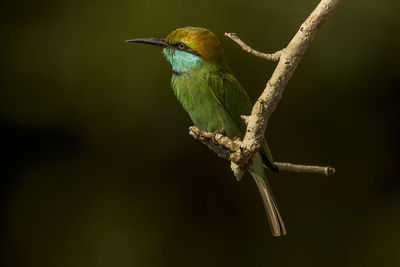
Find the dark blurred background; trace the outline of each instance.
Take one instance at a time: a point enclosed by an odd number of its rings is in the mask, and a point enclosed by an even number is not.
[[[274,158],[279,161],[335,166],[337,174],[331,177],[295,173],[268,174],[289,232],[286,237],[277,239],[271,236],[265,213],[254,182],[248,175],[238,184],[233,176],[227,163],[187,134],[191,121],[178,103],[170,87],[170,68],[158,48],[122,43],[125,39],[141,37],[164,37],[175,28],[192,25],[210,28],[220,37],[233,71],[253,100],[260,94],[275,65],[245,53],[234,43],[223,36],[223,32],[237,32],[241,38],[256,49],[272,52],[284,47],[319,1],[315,0],[248,1],[208,0],[193,2],[174,0],[86,1],[5,1],[1,2],[0,69],[0,143],[1,159],[0,210],[1,266],[31,267],[68,266],[275,266],[400,266],[400,208],[398,103],[399,99],[399,2],[394,0],[372,1],[345,1],[323,27],[302,60],[269,124],[267,136]]]

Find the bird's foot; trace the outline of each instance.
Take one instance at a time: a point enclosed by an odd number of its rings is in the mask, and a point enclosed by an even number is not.
[[[214,144],[219,145],[219,143],[217,139],[218,139],[222,136],[220,135],[225,136],[226,136],[226,133],[223,127],[221,130],[217,130],[213,132],[212,140]]]

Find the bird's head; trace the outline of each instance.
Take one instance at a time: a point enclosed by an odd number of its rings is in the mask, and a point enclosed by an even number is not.
[[[202,65],[202,63],[208,63],[220,69],[229,70],[229,68],[221,45],[218,39],[214,33],[204,28],[196,27],[186,27],[184,28],[180,28],[170,33],[165,39],[155,38],[143,38],[127,40],[126,42],[132,42],[143,43],[163,47],[163,53],[167,60],[171,63],[174,73],[180,74],[181,73],[185,73]]]

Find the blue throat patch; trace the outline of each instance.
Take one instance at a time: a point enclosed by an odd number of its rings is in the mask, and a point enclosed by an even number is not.
[[[199,57],[190,53],[182,51],[175,49],[168,48],[164,48],[163,53],[168,62],[171,64],[173,73],[176,75],[187,73],[194,68],[195,68],[200,65],[201,61],[203,60]]]

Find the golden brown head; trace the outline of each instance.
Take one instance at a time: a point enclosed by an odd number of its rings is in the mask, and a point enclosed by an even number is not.
[[[218,39],[214,33],[204,28],[196,27],[187,27],[183,28],[180,28],[172,32],[166,37],[165,42],[177,48],[183,50],[186,48],[181,44],[184,44],[188,48],[198,54],[202,59],[216,62],[225,63],[226,61],[222,47]]]

